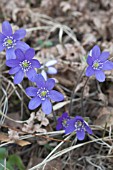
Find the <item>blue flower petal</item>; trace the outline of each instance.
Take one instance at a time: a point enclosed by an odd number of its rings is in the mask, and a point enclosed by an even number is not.
[[[91,129],[85,121],[85,128],[88,133],[89,134],[93,134],[92,130]]]
[[[94,75],[94,71],[92,67],[93,66],[88,66],[86,70],[86,76],[90,77],[90,76]]]
[[[92,57],[90,56],[88,56],[87,61],[88,65],[92,65],[93,63]]]
[[[104,82],[105,80],[105,75],[102,70],[99,70],[95,71],[95,73],[96,79],[100,82]]]
[[[64,100],[64,96],[59,92],[55,90],[51,90],[49,94],[50,99],[57,102]]]
[[[0,44],[0,52],[4,50],[5,48],[2,44],[1,42]]]
[[[27,76],[30,81],[34,82],[35,77],[37,73],[36,72],[34,68],[30,68],[32,69],[29,69],[26,73]]]
[[[65,134],[69,134],[73,132],[74,130],[75,132],[75,120],[74,119],[70,119],[68,122],[68,125],[65,129]]]
[[[22,28],[20,29],[14,32],[16,33],[13,34],[13,38],[17,40],[20,40],[24,38],[26,34],[26,30]]]
[[[35,68],[40,68],[41,65],[40,64],[38,60],[34,59],[33,59],[30,61],[32,66]]]
[[[63,127],[62,124],[58,122],[56,128],[56,130],[60,130],[64,128]]]
[[[38,87],[38,88],[45,87],[45,80],[41,74],[37,74],[35,77],[34,82],[36,82],[36,83]]]
[[[46,100],[42,102],[42,109],[45,114],[50,114],[52,111],[52,105],[49,99],[46,99]]]
[[[8,60],[12,59],[16,59],[15,50],[12,48],[8,49],[6,49],[6,59]]]
[[[104,64],[103,62],[103,68],[101,69],[106,70],[112,70],[113,68],[113,62],[107,60]]]
[[[14,74],[18,72],[21,68],[20,66],[16,66],[18,67],[14,67],[9,70],[9,74]]]
[[[92,49],[92,59],[93,61],[99,58],[100,54],[101,54],[100,49],[98,45],[95,45]]]
[[[54,85],[55,87],[55,83],[54,79],[50,78],[46,81],[46,88],[49,90],[53,89]]]
[[[67,112],[64,112],[62,115],[63,118],[68,118],[69,119],[70,118]]]
[[[18,84],[21,83],[22,79],[23,81],[24,76],[24,72],[21,70],[15,74],[14,79],[14,84]]]
[[[25,58],[23,51],[20,49],[16,49],[15,52],[16,55],[18,60],[23,61]]]
[[[7,36],[13,35],[12,34],[12,28],[9,22],[8,21],[4,21],[2,24],[2,33]]]
[[[10,59],[12,60],[7,60],[6,63],[6,65],[10,67],[14,67],[19,66],[19,62],[20,63],[17,59]]]
[[[102,52],[99,58],[100,61],[103,62],[107,60],[110,54],[108,53],[110,52]]]
[[[27,89],[25,90],[27,95],[30,96],[36,96],[37,94],[38,89],[35,87],[27,87],[29,88],[25,88]]]
[[[37,106],[38,108],[41,103],[41,101],[39,97],[37,96],[33,98],[30,100],[30,101],[28,106],[30,110],[33,110],[37,108]]]
[[[47,73],[50,74],[57,74],[57,69],[53,67],[48,67]]]
[[[83,140],[85,137],[85,133],[84,129],[80,129],[82,130],[77,130],[76,134],[78,139],[81,140]]]
[[[17,41],[16,46],[16,48],[18,48],[22,50],[24,52],[30,48],[29,45],[24,42],[20,41]]]
[[[75,121],[80,120],[82,122],[84,122],[84,120],[81,116],[77,116],[73,119],[75,119]]]
[[[31,60],[35,55],[35,50],[33,48],[29,48],[25,53],[25,58],[29,60]]]
[[[6,37],[6,36],[1,33],[0,34],[0,43],[4,43],[3,42]]]

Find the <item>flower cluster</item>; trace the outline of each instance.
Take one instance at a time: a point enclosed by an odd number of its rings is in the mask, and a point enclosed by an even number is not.
[[[41,66],[41,65],[37,59],[34,59],[35,54],[35,50],[28,45],[24,42],[20,41],[21,39],[25,37],[26,33],[25,29],[22,29],[22,28],[18,30],[13,34],[12,28],[9,22],[8,21],[4,21],[2,25],[2,33],[0,33],[0,51],[6,49],[6,65],[12,69],[9,70],[9,74],[15,74],[14,79],[14,84],[18,84],[22,82],[24,76],[27,76],[29,80],[37,84],[37,87],[28,87],[26,90],[26,94],[33,97],[29,103],[29,106],[28,106],[30,110],[33,110],[42,105],[42,109],[45,114],[48,114],[52,112],[52,105],[50,101],[51,100],[57,102],[61,101],[65,98],[64,97],[61,93],[55,90],[52,89],[55,85],[55,81],[52,79],[47,79],[47,73],[50,74],[56,74],[57,70],[52,66],[58,62],[55,60],[48,61],[48,62]],[[37,74],[38,70],[35,69],[39,69],[41,70],[41,74]]]
[[[77,116],[73,118],[70,118],[67,113],[63,113],[61,117],[58,118],[57,123],[56,129],[58,130],[62,129],[65,130],[65,134],[69,134],[75,131],[78,139],[81,140],[83,140],[85,137],[85,132],[86,130],[88,134],[92,134],[92,130],[91,129],[87,123],[81,116]]]
[[[35,50],[29,46],[29,45],[22,41],[20,40],[24,38],[26,34],[26,30],[22,28],[18,30],[13,33],[12,27],[8,21],[4,21],[2,24],[2,30],[0,34],[0,52],[4,50],[5,48],[6,52],[6,64],[9,68],[10,66],[9,74],[14,75],[14,84],[18,84],[22,82],[25,75],[31,82],[36,83],[37,87],[29,87],[25,90],[27,95],[31,97],[32,97],[29,103],[28,108],[31,110],[33,110],[42,106],[42,111],[46,114],[50,114],[52,111],[52,103],[55,102],[59,102],[63,100],[64,100],[64,96],[59,92],[53,89],[55,85],[55,83],[54,79],[50,78],[48,78],[48,74],[56,74],[57,70],[54,66],[57,62],[56,60],[52,60],[47,62],[44,64],[40,64],[40,62],[36,59],[34,59],[35,55]],[[89,76],[95,75],[96,79],[100,82],[106,81],[105,80],[105,76],[104,71],[107,70],[112,70],[113,68],[113,62],[112,62],[108,60],[109,54],[109,52],[103,52],[101,53],[99,46],[95,45],[90,51],[87,58],[87,62],[88,66],[86,70],[86,76],[91,77]],[[77,116],[73,118],[69,117],[68,113],[64,112],[62,116],[58,118],[58,120],[56,128],[57,130],[61,130],[61,129],[65,130],[65,134],[69,134],[75,131],[78,139],[82,141],[85,137],[85,132],[89,133],[87,134],[92,134],[92,130],[91,129],[87,123],[81,116]]]
[[[16,48],[15,53],[17,57],[16,59],[11,59],[6,61],[6,65],[10,67],[11,67],[11,68],[9,72],[9,74],[15,74],[14,81],[15,84],[19,84],[23,79],[24,75],[26,74],[29,80],[33,81],[33,79],[35,76],[37,74],[35,69],[33,68],[39,68],[40,66],[40,64],[38,60],[34,59],[33,58],[35,54],[35,53],[34,49],[30,48],[24,53],[21,49],[17,49]]]

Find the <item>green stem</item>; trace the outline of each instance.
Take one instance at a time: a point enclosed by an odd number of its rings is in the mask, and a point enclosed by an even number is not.
[[[84,111],[83,98],[84,90],[86,86],[89,79],[89,78],[88,76],[85,82],[84,86],[81,93],[81,112],[84,117],[85,115]]]

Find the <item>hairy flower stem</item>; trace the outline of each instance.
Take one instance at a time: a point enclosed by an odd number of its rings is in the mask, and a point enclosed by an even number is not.
[[[57,124],[57,120],[56,115],[54,111],[52,111],[53,117],[55,124]]]
[[[85,88],[89,79],[89,78],[88,76],[83,87],[81,94],[81,113],[84,117],[85,115],[83,102],[83,96]]]
[[[72,107],[74,95],[74,93],[77,87],[81,80],[81,78],[84,72],[86,67],[85,67],[80,74],[79,79],[78,77],[77,82],[73,89],[72,94],[71,92],[71,97],[69,107],[69,115],[71,115]]]

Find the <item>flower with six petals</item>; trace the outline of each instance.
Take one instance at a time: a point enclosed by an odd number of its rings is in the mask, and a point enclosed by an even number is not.
[[[68,128],[68,122],[70,119],[70,118],[67,112],[63,113],[61,117],[58,118],[57,123],[56,130],[61,130],[61,129],[65,130],[66,128],[67,126]]]
[[[103,52],[101,53],[99,46],[95,45],[92,49],[90,53],[88,53],[92,55],[91,56],[89,55],[87,59],[87,62],[89,66],[87,67],[86,72],[86,76],[91,77],[89,76],[95,75],[97,80],[100,82],[106,81],[105,80],[105,75],[103,71],[105,70],[109,70],[113,69],[113,62],[112,62],[108,60],[109,54],[109,52]]]
[[[64,98],[64,96],[59,92],[55,90],[52,90],[55,85],[55,81],[52,79],[51,78],[46,81],[45,80],[41,74],[37,74],[37,75],[35,79],[35,80],[37,87],[29,87],[26,89],[26,93],[28,96],[32,96],[33,97],[30,101],[28,106],[30,110],[33,110],[40,106],[42,103],[42,109],[45,114],[50,114],[52,111],[52,105],[50,101],[51,100],[55,101],[56,102],[62,101]]]
[[[6,65],[10,67],[12,67],[9,72],[9,74],[15,74],[14,81],[15,84],[19,84],[23,79],[25,74],[26,74],[29,80],[32,81],[33,81],[34,78],[36,74],[37,74],[35,69],[33,68],[39,68],[40,66],[40,64],[38,60],[32,58],[35,56],[35,52],[33,48],[29,48],[25,53],[25,55],[22,50],[18,49],[15,50],[15,53],[17,57],[17,59],[11,59],[6,61]]]
[[[92,130],[91,129],[87,123],[88,122],[84,121],[84,119],[80,116],[76,116],[75,118],[71,119],[68,121],[68,125],[65,129],[65,133],[68,134],[69,134],[75,131],[78,139],[81,140],[83,140],[85,136],[85,131],[89,132],[88,133],[88,134],[92,134]]]
[[[13,34],[12,28],[9,22],[8,21],[4,21],[2,24],[2,34],[0,31],[0,52],[4,50],[5,48],[6,50],[6,58],[7,60],[12,59],[16,59],[15,50],[16,49],[18,48],[24,51],[28,49],[29,47],[30,49],[29,44],[28,46],[25,42],[19,41],[24,38],[26,34],[26,30],[22,28],[14,32],[16,33]]]

